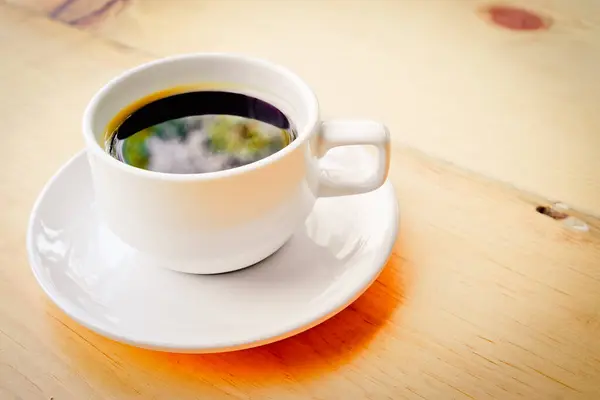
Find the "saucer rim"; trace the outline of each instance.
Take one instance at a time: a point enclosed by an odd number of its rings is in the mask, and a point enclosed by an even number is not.
[[[279,327],[268,334],[263,334],[259,337],[252,337],[233,341],[215,342],[208,344],[204,342],[179,344],[170,342],[166,343],[152,340],[139,340],[111,331],[107,330],[98,324],[86,320],[78,315],[71,302],[57,291],[50,289],[46,278],[40,276],[41,267],[35,259],[34,241],[32,234],[40,207],[51,187],[64,174],[66,170],[82,158],[87,156],[87,149],[82,149],[74,155],[60,167],[45,184],[35,201],[31,211],[28,223],[26,238],[26,249],[30,268],[38,284],[49,299],[67,316],[87,329],[112,340],[132,346],[156,351],[169,352],[202,354],[227,352],[247,349],[273,343],[294,336],[310,329],[324,322],[339,313],[359,298],[377,279],[385,267],[391,255],[398,236],[400,221],[400,212],[395,190],[388,178],[379,190],[387,186],[394,200],[392,208],[393,218],[392,226],[393,234],[388,235],[386,246],[382,247],[379,258],[372,263],[378,266],[363,278],[366,283],[356,290],[351,290],[348,295],[342,296],[325,309],[319,309],[310,317],[306,317]]]

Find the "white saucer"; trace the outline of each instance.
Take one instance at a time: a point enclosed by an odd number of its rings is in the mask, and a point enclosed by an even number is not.
[[[398,229],[398,209],[394,190],[389,182],[375,192],[354,196],[320,199],[306,223],[282,249],[259,264],[237,272],[213,276],[184,274],[148,265],[146,257],[120,241],[98,221],[94,207],[94,198],[87,158],[82,151],[63,166],[44,188],[33,209],[28,230],[27,247],[33,273],[46,294],[68,315],[85,326],[107,337],[136,346],[166,351],[202,353],[233,350],[257,346],[285,338],[317,325],[349,305],[376,279],[391,253]],[[352,165],[357,166],[372,160],[365,150],[345,147],[336,157],[352,157]]]

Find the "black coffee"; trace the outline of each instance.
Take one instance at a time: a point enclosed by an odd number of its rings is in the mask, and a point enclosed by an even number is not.
[[[172,173],[203,173],[224,170],[252,163],[275,153],[290,144],[296,138],[296,133],[287,117],[275,107],[261,100],[239,93],[216,91],[192,91],[180,93],[161,92],[145,97],[121,112],[108,126],[106,138],[106,151],[115,158],[129,165],[152,171]]]

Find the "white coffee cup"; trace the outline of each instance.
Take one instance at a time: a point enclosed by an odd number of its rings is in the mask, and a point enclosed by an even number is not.
[[[319,197],[361,194],[377,189],[386,180],[390,158],[389,135],[386,127],[378,122],[359,120],[320,121],[317,98],[306,83],[287,69],[266,61],[230,54],[193,54],[166,58],[145,64],[126,72],[109,82],[92,99],[84,112],[83,131],[92,172],[97,207],[101,218],[111,231],[125,243],[174,270],[204,274],[221,273],[244,268],[260,261],[277,251],[304,222]],[[123,109],[141,98],[165,89],[203,83],[214,89],[238,91],[277,106],[293,123],[299,135],[291,144],[274,154],[251,164],[223,171],[198,174],[173,174],[143,170],[118,161],[104,150],[104,132],[109,122]],[[376,146],[378,161],[369,178],[359,182],[352,180],[343,181],[319,166],[319,161],[330,148],[347,145],[371,145]]]

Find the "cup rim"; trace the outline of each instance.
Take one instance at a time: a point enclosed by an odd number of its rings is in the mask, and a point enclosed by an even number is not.
[[[267,60],[234,53],[210,52],[212,53],[190,53],[160,58],[129,69],[113,78],[94,94],[85,109],[82,122],[82,130],[87,150],[104,157],[106,161],[125,172],[143,177],[171,181],[205,181],[231,177],[262,168],[283,158],[303,144],[314,130],[319,120],[319,105],[315,94],[305,81],[289,69],[279,64]],[[289,145],[273,154],[252,163],[230,169],[212,172],[188,174],[183,174],[153,171],[138,168],[119,161],[108,154],[96,139],[92,127],[93,116],[102,100],[123,81],[138,73],[162,64],[171,63],[192,59],[200,61],[213,58],[225,60],[235,59],[257,66],[271,70],[281,75],[294,84],[303,98],[307,108],[308,116],[307,123],[298,130],[296,138]]]

